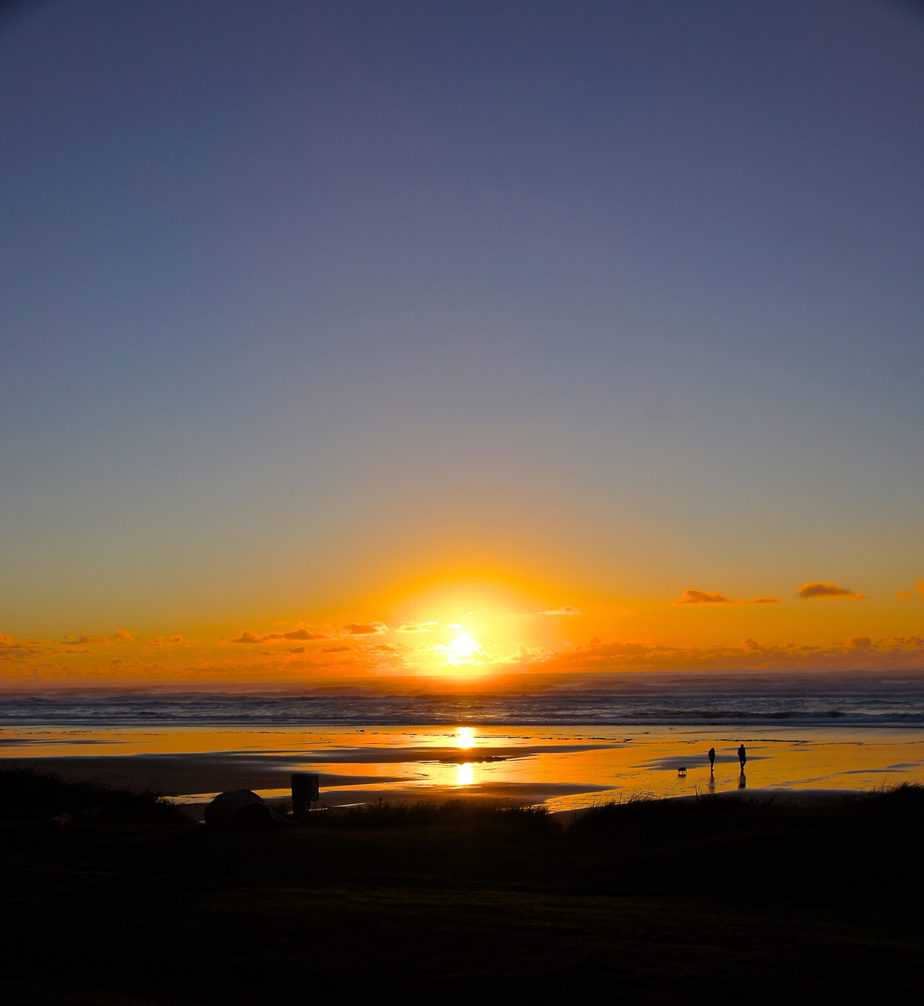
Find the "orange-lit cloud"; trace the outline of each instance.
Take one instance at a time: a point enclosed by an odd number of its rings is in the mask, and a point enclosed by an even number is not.
[[[850,588],[827,582],[809,582],[801,586],[797,595],[804,600],[821,598],[858,600],[864,597]]]
[[[808,672],[832,670],[853,671],[924,670],[924,637],[896,637],[877,640],[863,636],[851,638],[841,645],[820,646],[791,643],[766,645],[748,638],[742,646],[679,647],[637,643],[597,641],[565,651],[530,656],[528,660],[512,659],[509,665],[552,674],[613,674],[621,672],[670,671],[722,672],[751,671],[785,672],[790,671]]]
[[[167,636],[154,637],[151,641],[153,645],[157,646],[172,645],[177,645],[184,642],[184,635],[177,633]]]
[[[417,632],[429,632],[438,627],[439,623],[435,621],[428,621],[417,623],[406,623],[399,626],[399,631],[412,633]]]
[[[275,640],[298,641],[313,641],[327,638],[324,634],[311,631],[303,628],[281,633],[269,633],[261,635],[246,631],[231,641],[235,643],[249,644],[262,643]]]
[[[272,634],[267,638],[276,639],[283,639],[293,641],[312,641],[326,638],[324,634],[311,631],[304,628],[300,628],[284,633]]]
[[[130,642],[135,639],[132,633],[123,629],[110,634],[98,635],[92,635],[84,634],[64,638],[61,642],[65,645],[70,646],[75,646],[96,645],[115,642]]]
[[[681,597],[678,603],[683,604],[726,604],[731,603],[730,599],[719,593],[711,593],[695,589],[687,589]]]
[[[9,634],[4,633],[0,633],[0,659],[10,659],[24,657],[36,652],[36,648],[34,644],[21,641]]]
[[[580,615],[581,613],[579,609],[566,606],[542,611],[539,613],[546,617],[572,617]]]
[[[750,604],[759,605],[779,604],[778,598],[766,596],[747,600],[736,600],[720,593],[714,593],[693,589],[687,589],[677,603],[683,605],[708,605],[715,604],[746,605]]]
[[[344,627],[344,631],[351,635],[371,635],[382,634],[388,631],[387,625],[379,622],[373,622],[369,623],[350,623]]]

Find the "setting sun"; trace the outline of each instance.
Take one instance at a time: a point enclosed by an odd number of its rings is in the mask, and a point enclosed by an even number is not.
[[[450,664],[457,665],[468,663],[480,653],[481,647],[478,641],[466,630],[460,626],[454,626],[454,637],[445,646],[446,659]]]

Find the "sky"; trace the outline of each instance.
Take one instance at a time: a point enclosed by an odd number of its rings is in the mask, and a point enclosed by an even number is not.
[[[919,274],[924,255],[924,14],[916,4],[847,0],[561,3],[156,3],[45,0],[0,18],[0,292],[0,687],[292,685],[410,675],[485,682],[502,673],[683,669],[924,669],[924,303]]]

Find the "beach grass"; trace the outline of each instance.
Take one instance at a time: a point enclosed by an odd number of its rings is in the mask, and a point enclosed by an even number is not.
[[[911,787],[862,795],[724,797],[605,805],[568,817],[528,808],[502,809],[470,802],[381,804],[311,815],[305,824],[258,831],[212,831],[150,794],[136,795],[24,773],[3,773],[7,913],[15,922],[6,977],[15,1002],[253,1002],[293,990],[300,980],[419,979],[608,975],[640,1001],[668,1001],[684,983],[701,982],[718,994],[745,980],[755,985],[750,1001],[785,976],[806,986],[855,989],[884,975],[910,981],[920,974],[922,932],[918,852],[924,819],[924,789]],[[52,948],[56,967],[43,967]]]

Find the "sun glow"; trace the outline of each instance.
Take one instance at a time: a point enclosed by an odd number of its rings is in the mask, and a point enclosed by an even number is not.
[[[455,740],[455,745],[458,749],[463,750],[471,749],[475,743],[475,730],[471,727],[460,727],[456,729]]]
[[[461,626],[454,626],[454,636],[445,646],[445,652],[448,663],[455,665],[462,665],[470,662],[478,656],[481,651],[481,645],[468,631]]]

